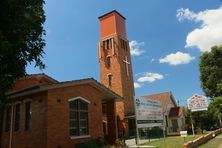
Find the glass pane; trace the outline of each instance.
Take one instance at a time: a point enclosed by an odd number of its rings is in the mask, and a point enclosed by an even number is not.
[[[77,119],[77,112],[73,111],[70,111],[70,119]]]
[[[80,119],[88,119],[88,112],[80,112]]]
[[[88,133],[87,132],[87,128],[80,128],[79,136],[80,134],[80,136],[83,135],[87,135]]]
[[[82,120],[84,121],[80,121],[80,127],[87,127],[87,120]]]
[[[78,132],[77,129],[70,129],[70,136],[78,136]]]
[[[74,109],[77,110],[77,100],[73,100],[75,101],[70,101],[69,104],[70,109]]]
[[[88,110],[88,103],[85,102],[81,100],[79,101],[80,103],[80,110]]]
[[[77,128],[77,121],[70,121],[70,127],[75,128]]]

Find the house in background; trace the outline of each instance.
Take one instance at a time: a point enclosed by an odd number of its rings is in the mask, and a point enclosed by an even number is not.
[[[164,119],[164,126],[166,127],[166,131],[167,135],[177,135],[181,132],[180,131],[184,130],[185,124],[184,109],[185,108],[181,106],[177,106],[176,102],[174,98],[174,97],[171,92],[164,92],[162,93],[154,94],[143,96],[143,98],[156,99],[160,100],[162,103]]]

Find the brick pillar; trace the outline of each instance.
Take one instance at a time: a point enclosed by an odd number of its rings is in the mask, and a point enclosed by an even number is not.
[[[110,144],[111,144],[115,143],[115,141],[117,138],[117,125],[116,114],[115,101],[113,100],[108,102],[107,103],[107,114],[108,130],[108,139]]]

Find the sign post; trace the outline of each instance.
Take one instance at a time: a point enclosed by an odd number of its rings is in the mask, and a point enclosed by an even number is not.
[[[162,127],[163,125],[163,118],[162,105],[160,100],[154,99],[150,99],[139,97],[134,97],[135,107],[135,115],[137,138],[137,144],[139,144],[139,133],[138,129],[141,128],[158,127]]]
[[[196,94],[194,94],[191,98],[187,99],[188,108],[191,112],[190,115],[192,127],[193,136],[195,135],[194,132],[194,128],[192,116],[192,112],[203,111],[204,111],[208,110],[208,106],[207,97]]]

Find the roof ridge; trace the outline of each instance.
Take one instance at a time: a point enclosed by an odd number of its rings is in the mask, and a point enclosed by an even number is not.
[[[145,96],[157,95],[167,93],[171,94],[171,91],[167,91],[165,92],[157,93],[146,95]],[[143,95],[142,97],[144,97]]]

